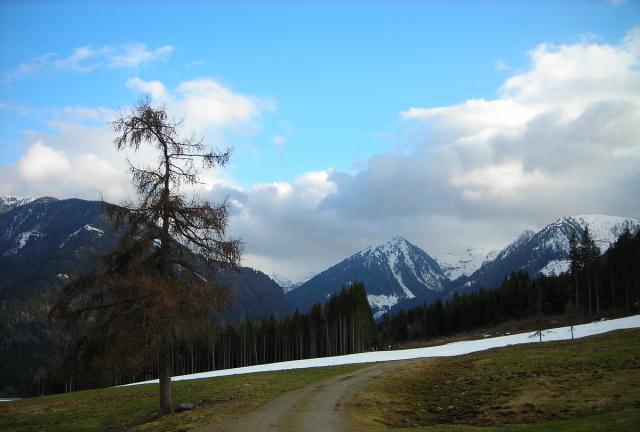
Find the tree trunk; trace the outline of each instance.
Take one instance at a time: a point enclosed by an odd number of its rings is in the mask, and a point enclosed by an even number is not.
[[[596,317],[600,318],[600,284],[597,275],[594,278],[595,291],[596,309]]]
[[[579,289],[578,278],[577,273],[574,277],[575,291],[575,312],[577,316],[579,313]]]
[[[591,274],[589,274],[587,279],[588,297],[588,316],[590,320],[592,317],[592,285]]]
[[[159,377],[160,399],[160,413],[164,415],[173,412],[171,389],[171,357],[169,352],[168,352],[170,344],[165,344],[161,349],[159,360]]]

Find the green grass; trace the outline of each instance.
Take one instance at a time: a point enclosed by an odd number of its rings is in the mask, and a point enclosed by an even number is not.
[[[443,431],[502,431],[636,431],[640,422],[640,330],[620,332],[574,341],[514,346],[460,357],[414,361],[393,370],[370,385],[349,404],[349,410],[361,430]],[[366,365],[345,366],[274,372],[177,382],[173,386],[174,403],[193,402],[200,406],[192,411],[159,417],[157,385],[102,389],[28,399],[0,404],[0,431],[187,431],[206,424],[214,424],[249,412],[279,394],[337,375],[349,373]]]
[[[277,395],[336,375],[348,373],[367,365],[348,365],[333,367],[304,369],[174,382],[173,387],[173,403],[192,402],[199,405],[195,410],[158,417],[158,389],[156,385],[143,385],[130,387],[101,389],[26,399],[13,402],[0,404],[0,431],[120,431],[124,430],[147,431],[187,431],[195,427],[234,417],[250,411]]]
[[[410,363],[371,384],[350,406],[351,413],[363,429],[374,430],[485,431],[543,431],[551,429],[565,431],[636,431],[640,422],[640,330],[620,332],[574,341],[515,346],[453,358],[425,360]]]

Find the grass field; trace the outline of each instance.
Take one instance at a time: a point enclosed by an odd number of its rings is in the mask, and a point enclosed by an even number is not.
[[[27,399],[0,404],[0,431],[44,431],[48,432],[67,431],[186,431],[198,426],[233,417],[249,411],[280,394],[333,376],[351,372],[368,365],[349,365],[342,366],[262,373],[177,382],[173,384],[174,403],[191,402],[198,404],[197,409],[158,418],[158,385],[146,385],[85,391]]]
[[[411,361],[374,381],[348,405],[358,429],[375,431],[384,430],[465,431],[637,431],[640,424],[640,330],[629,330],[573,341],[512,346],[459,357]],[[86,391],[28,399],[0,404],[0,431],[186,431],[202,425],[214,423],[247,413],[271,398],[290,390],[368,366],[365,364],[262,373],[176,382],[173,386],[175,403],[192,402],[199,406],[195,410],[157,418],[158,397],[156,384]]]
[[[514,346],[453,358],[434,359],[412,362],[375,381],[351,402],[349,410],[362,430],[480,431],[544,431],[549,430],[572,431],[640,431],[640,330],[618,332],[574,341]]]

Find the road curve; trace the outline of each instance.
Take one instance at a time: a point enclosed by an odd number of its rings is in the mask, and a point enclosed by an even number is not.
[[[360,370],[328,379],[284,394],[275,398],[243,417],[223,424],[211,425],[201,431],[234,431],[269,432],[276,431],[287,432],[291,431],[326,432],[345,432],[351,430],[344,415],[344,405],[350,399],[370,380],[380,377],[388,369],[399,366],[402,362],[386,362],[376,364]]]

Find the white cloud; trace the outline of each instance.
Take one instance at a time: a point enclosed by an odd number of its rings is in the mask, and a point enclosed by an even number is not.
[[[54,52],[50,52],[24,62],[20,64],[12,70],[2,75],[2,80],[3,85],[7,85],[15,81],[34,75],[43,69],[52,61],[50,60],[58,55]]]
[[[99,50],[100,54],[104,56],[106,60],[106,66],[112,68],[136,68],[145,63],[156,61],[162,61],[167,59],[174,50],[173,46],[169,45],[165,45],[154,49],[148,49],[146,44],[138,43],[132,43],[114,47],[112,46],[104,46]]]
[[[176,89],[177,98],[175,102],[177,111],[184,115],[186,123],[195,129],[202,131],[210,127],[220,128],[244,125],[260,117],[261,113],[261,100],[255,97],[234,92],[230,88],[223,85],[214,80],[205,78],[196,80],[183,82]]]
[[[145,81],[137,77],[135,77],[128,80],[125,85],[130,88],[140,93],[146,94],[148,95],[157,102],[166,102],[168,98],[167,90],[165,86],[159,81]]]
[[[148,95],[154,102],[166,104],[176,116],[185,120],[185,127],[199,135],[205,135],[211,132],[217,134],[224,129],[232,129],[236,131],[243,131],[250,130],[261,116],[263,111],[272,109],[272,102],[254,96],[236,92],[229,87],[209,78],[204,78],[182,82],[177,87],[170,91],[159,81],[145,81],[137,77],[128,80],[126,85],[140,93]]]
[[[57,179],[66,178],[70,170],[71,166],[66,154],[62,151],[46,146],[41,141],[37,141],[31,145],[23,156],[18,162],[17,166],[19,174],[28,182],[42,182]]]
[[[497,248],[516,237],[524,229],[541,227],[564,215],[595,212],[640,217],[640,40],[640,28],[634,28],[617,44],[603,44],[592,40],[562,45],[538,45],[529,54],[529,67],[510,70],[496,98],[472,99],[448,106],[410,108],[399,114],[420,136],[408,152],[373,154],[354,175],[329,169],[311,172],[289,180],[242,188],[213,174],[207,181],[206,195],[215,200],[229,197],[232,212],[230,220],[232,232],[247,241],[245,264],[294,278],[325,268],[360,248],[402,233],[428,252],[476,247]],[[190,121],[189,127],[197,131],[250,129],[272,105],[267,101],[235,91],[211,78],[189,81],[168,89],[162,82],[129,79],[128,86],[159,101],[163,98],[172,110]],[[58,136],[35,136],[31,139],[51,148],[60,173],[99,163],[71,155],[93,155],[106,162],[115,160],[90,146],[110,141],[104,131],[60,122]],[[0,184],[57,185],[56,181],[39,179],[32,169],[30,182],[21,172],[6,176]],[[110,170],[105,165],[100,170],[103,184],[128,184],[128,178],[107,180]],[[79,118],[101,115],[76,109],[69,111]],[[78,189],[81,183],[73,176],[60,174],[62,178],[71,179]],[[45,151],[41,148],[32,152],[37,156]]]
[[[471,99],[455,105],[436,107],[413,107],[400,115],[413,126],[426,125],[421,140],[409,153],[388,153],[373,155],[355,175],[328,170],[306,182],[304,175],[290,182],[257,186],[249,191],[225,190],[239,203],[231,220],[234,231],[246,238],[248,263],[294,278],[323,269],[361,247],[402,233],[428,251],[459,249],[471,246],[487,248],[501,247],[526,228],[539,228],[564,215],[596,212],[640,217],[640,85],[640,29],[631,29],[621,43],[614,45],[585,41],[570,45],[539,45],[529,53],[531,65],[520,72],[512,72],[501,87],[498,99]]]
[[[124,68],[135,69],[146,63],[166,60],[175,49],[170,45],[166,45],[155,48],[148,48],[146,44],[140,43],[130,43],[121,45],[105,45],[98,47],[89,45],[76,48],[68,55],[61,57],[58,53],[50,52],[22,63],[12,70],[2,75],[2,84],[7,85],[19,80],[41,73],[51,73],[61,71],[70,71],[85,73],[101,68]]]
[[[112,109],[73,106],[60,109],[39,110],[39,115],[49,115],[50,132],[27,131],[25,135],[25,151],[15,164],[0,169],[0,181],[3,193],[21,196],[38,196],[77,197],[96,200],[102,194],[105,199],[115,201],[132,197],[133,192],[128,171],[127,160],[139,166],[157,164],[157,156],[152,148],[142,147],[137,151],[117,151],[113,143],[114,136],[109,123],[120,114]],[[186,136],[192,132],[204,134],[205,142],[223,149],[226,145],[222,137],[227,130],[242,131],[256,126],[262,111],[261,100],[252,96],[238,93],[210,79],[183,82],[171,92],[159,81],[146,81],[134,77],[125,84],[130,88],[150,95],[154,102],[164,104],[176,118],[189,117],[182,131]],[[236,186],[235,182],[222,170],[215,169],[204,172],[201,178],[204,184],[195,189],[206,192],[216,185]],[[2,105],[1,109],[14,109]]]

